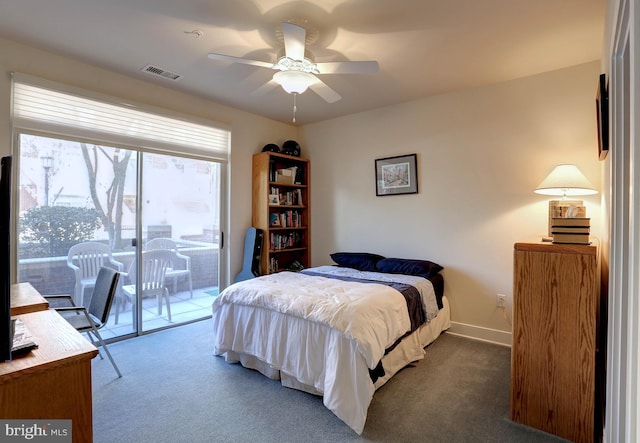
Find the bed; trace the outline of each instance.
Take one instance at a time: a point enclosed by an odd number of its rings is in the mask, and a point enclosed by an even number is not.
[[[324,405],[358,434],[364,430],[368,408],[375,391],[407,364],[424,358],[425,348],[450,326],[449,305],[443,293],[444,284],[440,266],[430,261],[398,259],[363,253],[337,253],[330,255],[337,264],[306,269],[301,272],[280,272],[236,283],[225,289],[213,302],[214,353],[231,362],[238,362],[272,379],[280,380],[284,386],[322,396]]]

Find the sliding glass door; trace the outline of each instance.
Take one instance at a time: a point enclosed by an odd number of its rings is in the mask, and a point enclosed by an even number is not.
[[[126,336],[195,320],[210,315],[210,306],[219,286],[219,228],[221,216],[221,180],[224,164],[204,159],[145,152],[100,144],[23,133],[19,135],[19,188],[18,211],[20,216],[19,237],[19,282],[29,282],[43,294],[70,294],[77,304],[87,305],[90,299],[96,266],[110,266],[122,272],[121,284],[103,335],[107,338]],[[149,280],[146,258],[155,250],[164,250],[168,261],[159,281],[154,287]]]
[[[144,152],[141,156],[140,214],[141,236],[142,242],[137,242],[141,250],[138,275],[147,277],[148,281],[141,281],[137,295],[142,305],[140,321],[144,331],[172,324],[188,322],[209,314],[213,298],[218,292],[220,201],[220,164],[203,160]],[[147,296],[147,287],[153,287],[153,276],[145,268],[154,262],[150,258],[156,250],[171,251],[171,260],[164,274],[164,294]]]

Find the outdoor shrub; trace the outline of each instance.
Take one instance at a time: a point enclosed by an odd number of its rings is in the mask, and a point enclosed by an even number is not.
[[[74,244],[94,239],[96,230],[103,226],[98,213],[95,209],[75,207],[57,206],[40,206],[29,209],[20,219],[20,237],[22,242],[31,242],[36,244],[28,255],[32,258],[39,257],[66,256],[69,248]]]

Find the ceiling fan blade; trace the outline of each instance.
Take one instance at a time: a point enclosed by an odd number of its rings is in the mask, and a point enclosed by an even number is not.
[[[285,22],[282,26],[283,37],[285,46],[285,55],[291,59],[300,61],[304,59],[305,50],[306,30],[303,28],[294,24]]]
[[[264,84],[253,91],[250,95],[255,96],[259,96],[263,95],[280,86],[278,83],[273,80],[270,80],[270,81]]]
[[[312,90],[322,98],[329,103],[333,103],[341,99],[341,96],[319,79],[308,87]]]
[[[273,69],[273,63],[266,62],[248,59],[228,55],[213,53],[209,53],[208,58],[215,60],[225,61],[235,63],[239,63],[268,68]]]
[[[316,64],[320,74],[350,74],[377,73],[379,68],[377,61],[347,61],[343,62],[320,62]]]

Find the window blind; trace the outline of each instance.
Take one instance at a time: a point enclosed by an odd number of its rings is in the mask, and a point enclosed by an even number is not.
[[[230,139],[230,130],[195,122],[195,118],[162,114],[161,112],[149,112],[145,107],[119,102],[113,99],[89,92],[23,74],[13,73],[13,96],[12,121],[14,128],[29,129],[73,136],[85,137],[140,147],[146,146],[168,151],[180,150],[197,154],[202,154],[224,160],[228,158]]]

